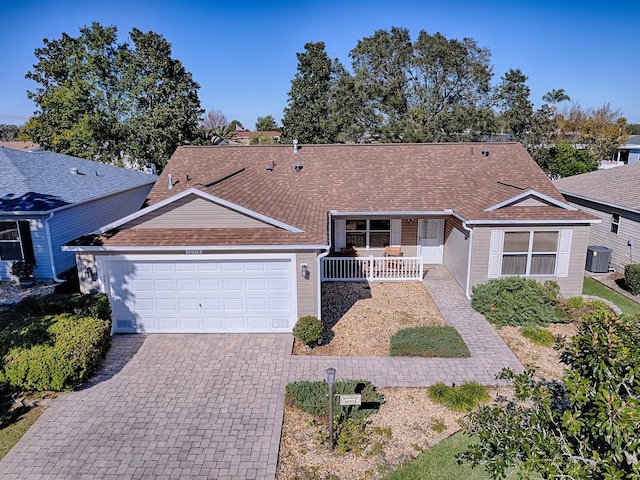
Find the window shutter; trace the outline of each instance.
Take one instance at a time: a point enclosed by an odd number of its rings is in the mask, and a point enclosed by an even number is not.
[[[395,246],[401,246],[401,233],[402,219],[391,219],[391,228],[390,241],[390,245]]]
[[[340,252],[342,248],[346,247],[346,219],[334,219],[334,243],[335,241],[334,251]]]
[[[504,231],[500,230],[492,230],[491,232],[489,250],[488,273],[488,278],[491,279],[500,277],[502,261],[502,254],[504,239]]]
[[[557,268],[556,275],[558,277],[568,277],[569,273],[569,264],[573,229],[561,229],[560,234],[558,252]]]
[[[18,221],[18,226],[23,250],[24,260],[28,263],[35,265],[35,258],[30,229],[29,221]]]

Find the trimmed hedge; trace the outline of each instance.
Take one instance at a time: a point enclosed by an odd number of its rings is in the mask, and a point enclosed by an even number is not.
[[[452,358],[469,357],[470,353],[466,345],[460,335],[455,328],[449,325],[440,325],[436,326],[416,327],[401,330],[394,334],[390,341],[390,356],[410,356],[431,357]]]
[[[634,296],[640,294],[640,264],[628,264],[625,266],[624,277],[625,285]]]
[[[3,314],[0,331],[0,382],[21,390],[71,390],[87,380],[97,368],[110,347],[111,311],[107,296],[103,294],[89,295],[71,295],[51,294],[44,296],[27,297],[15,306],[12,312]]]
[[[298,320],[293,329],[293,336],[298,339],[306,345],[316,345],[318,341],[321,337],[323,332],[323,326],[320,320],[314,316],[304,316]]]
[[[546,326],[551,323],[558,323],[566,321],[555,308],[559,293],[559,285],[554,281],[546,281],[542,283],[532,279],[515,276],[491,280],[484,284],[474,286],[471,305],[477,311],[483,314],[488,320],[499,328],[506,325],[513,326]]]
[[[39,391],[50,390],[57,391],[70,390],[80,385],[94,372],[106,354],[110,346],[110,322],[90,317],[78,318],[68,314],[24,319],[12,328],[5,329],[0,335],[2,354],[2,364],[0,370],[0,381],[22,390],[32,390]],[[19,338],[6,338],[17,333]]]
[[[384,396],[376,390],[374,385],[366,380],[339,380],[334,383],[334,394],[362,394],[362,402],[361,406],[340,406],[338,400],[334,401],[334,415],[339,416],[344,415],[349,418],[364,418],[378,411],[379,407],[385,402]],[[297,381],[286,385],[286,398],[288,403],[316,417],[328,416],[328,385],[323,381]]]

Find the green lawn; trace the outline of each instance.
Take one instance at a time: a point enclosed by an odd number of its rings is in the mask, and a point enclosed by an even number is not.
[[[458,465],[455,456],[465,450],[470,442],[470,438],[461,432],[457,433],[446,439],[441,441],[421,454],[418,458],[393,472],[384,478],[384,480],[485,480],[491,480],[481,468],[472,468],[469,464]]]
[[[12,408],[11,400],[8,396],[1,399],[3,404],[0,408],[0,459],[2,459],[11,449],[38,418],[43,413],[43,407],[36,407],[30,408],[26,407]]]
[[[620,294],[610,289],[601,283],[585,275],[583,287],[583,294],[597,296],[610,301],[620,308],[623,312],[623,313],[631,315],[640,314],[640,304],[639,304]]]

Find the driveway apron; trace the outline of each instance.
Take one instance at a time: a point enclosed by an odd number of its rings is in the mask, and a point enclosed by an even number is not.
[[[5,479],[169,479],[262,479],[275,477],[284,405],[284,390],[293,338],[287,334],[235,335],[141,335],[115,336],[104,367],[85,388],[58,397],[0,464],[0,478]]]

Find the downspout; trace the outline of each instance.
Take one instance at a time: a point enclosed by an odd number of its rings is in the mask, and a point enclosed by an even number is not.
[[[328,216],[328,245],[325,249],[325,252],[318,255],[316,261],[317,259],[317,280],[318,278],[317,287],[317,318],[321,320],[322,313],[321,286],[322,282],[321,278],[322,278],[321,272],[322,266],[322,259],[329,255],[331,248],[331,229],[332,221],[331,214],[329,211]]]
[[[471,267],[472,263],[471,261],[472,257],[473,239],[473,229],[467,226],[466,221],[462,221],[461,224],[464,229],[469,233],[469,246],[468,259],[466,281],[465,292],[467,299],[471,300],[470,290],[471,290],[470,286],[471,280]]]
[[[61,283],[65,281],[57,277],[54,254],[53,253],[53,247],[50,230],[49,221],[54,217],[54,212],[49,212],[49,216],[45,220],[45,230],[48,243],[49,258],[51,266],[52,280],[57,283]]]

